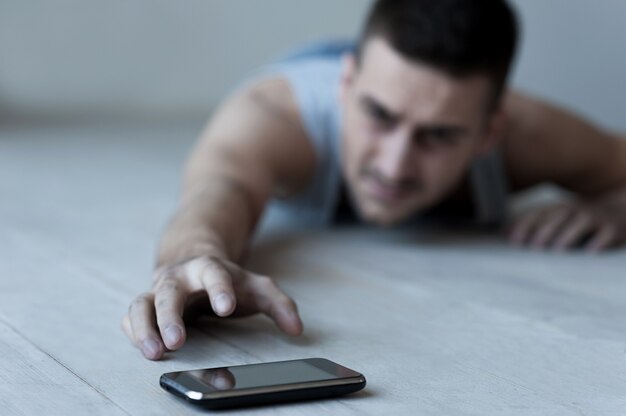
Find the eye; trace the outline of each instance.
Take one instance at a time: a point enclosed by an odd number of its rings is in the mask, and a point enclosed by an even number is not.
[[[369,116],[374,120],[380,122],[390,122],[390,118],[389,117],[384,111],[379,108],[375,106],[369,106],[368,109]]]
[[[421,130],[423,131],[418,132],[416,139],[419,146],[426,148],[436,148],[449,147],[454,145],[458,142],[459,132],[455,129],[443,127],[437,127]]]
[[[386,110],[379,106],[374,103],[368,102],[362,104],[362,108],[364,112],[368,119],[378,127],[383,128],[389,128],[394,124],[395,120]]]

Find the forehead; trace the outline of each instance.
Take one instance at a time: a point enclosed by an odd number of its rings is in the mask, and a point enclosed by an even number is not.
[[[363,50],[356,80],[356,86],[360,93],[370,95],[395,113],[406,115],[417,120],[437,118],[445,118],[451,121],[462,121],[472,117],[481,116],[487,106],[490,90],[490,81],[485,75],[473,75],[460,78],[454,77],[429,65],[407,60],[380,38],[374,37],[367,41]]]

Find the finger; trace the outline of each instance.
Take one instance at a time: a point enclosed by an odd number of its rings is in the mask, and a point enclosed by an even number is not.
[[[128,314],[126,314],[123,318],[121,324],[122,329],[126,336],[130,339],[131,343],[135,344],[134,336],[133,336],[130,324],[130,320]]]
[[[617,232],[614,226],[605,225],[591,238],[587,245],[587,250],[590,252],[596,253],[606,249],[614,245],[617,241]]]
[[[130,330],[134,343],[142,352],[146,359],[158,360],[163,355],[164,349],[161,339],[156,329],[156,322],[154,306],[154,298],[152,294],[148,293],[137,297],[131,305],[128,312]]]
[[[231,276],[231,271],[236,273],[236,270],[228,270],[223,261],[216,259],[198,259],[198,261],[190,262],[187,267],[187,271],[193,279],[200,282],[208,294],[213,311],[219,316],[225,317],[231,314],[235,310],[236,304],[236,299],[232,283],[233,276]]]
[[[182,318],[184,310],[185,303],[188,297],[186,288],[181,284],[179,280],[173,277],[166,277],[158,282],[155,293],[155,303],[157,324],[163,341],[166,347],[170,350],[175,350],[180,348],[184,344],[186,337],[185,325]]]
[[[564,227],[556,238],[553,245],[556,250],[563,250],[570,248],[591,232],[594,227],[594,222],[592,216],[586,213],[579,213]]]
[[[259,275],[249,274],[251,289],[254,293],[253,300],[257,309],[271,318],[282,331],[290,335],[301,335],[303,327],[297,308],[296,303],[278,287],[274,281],[268,277]]]
[[[534,229],[544,215],[546,215],[548,210],[538,210],[525,215],[518,219],[511,229],[509,236],[510,241],[514,244],[519,245],[523,245],[527,243]]]
[[[561,228],[571,216],[571,211],[568,209],[558,209],[544,216],[535,224],[535,228],[529,237],[531,246],[537,248],[546,247],[555,237]]]

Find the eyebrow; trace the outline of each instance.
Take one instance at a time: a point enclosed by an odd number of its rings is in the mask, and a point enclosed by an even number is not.
[[[416,128],[416,134],[432,133],[437,132],[445,131],[449,135],[458,137],[467,134],[467,129],[463,127],[454,125],[440,124],[431,124],[433,125],[428,125]]]
[[[418,126],[415,130],[415,135],[425,134],[444,131],[448,134],[458,137],[464,135],[468,132],[467,128],[458,125],[439,123],[435,123]],[[379,112],[387,119],[391,122],[396,122],[403,118],[402,114],[393,112],[375,98],[368,94],[361,96],[359,100],[361,104],[367,107],[374,108]]]
[[[369,108],[374,108],[390,121],[394,122],[402,119],[402,115],[391,110],[372,96],[366,94],[366,95],[361,96],[359,100],[361,104]]]

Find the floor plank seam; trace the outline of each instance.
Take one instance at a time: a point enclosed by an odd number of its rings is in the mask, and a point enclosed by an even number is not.
[[[215,334],[197,326],[194,329],[206,336],[231,347],[239,351],[244,353],[253,358],[259,361],[263,361],[262,358],[231,342],[217,336]]]
[[[133,292],[130,287],[125,286],[106,274],[101,272],[87,263],[82,262],[78,260],[64,263],[69,271],[82,275],[88,276],[90,280],[94,281],[109,292],[117,296],[130,297]],[[72,258],[73,253],[69,250],[57,247],[52,256],[50,248],[54,246],[53,244],[44,244],[38,247],[37,255],[47,259],[62,258]],[[37,235],[38,239],[46,239],[45,235]],[[32,251],[32,246],[29,247]]]
[[[105,393],[93,385],[51,354],[46,351],[33,342],[13,325],[12,325],[4,315],[0,314],[0,321],[9,328],[16,334],[27,342],[40,352],[48,357],[76,377],[102,397],[124,413],[130,416],[132,414],[129,412],[114,401]]]

